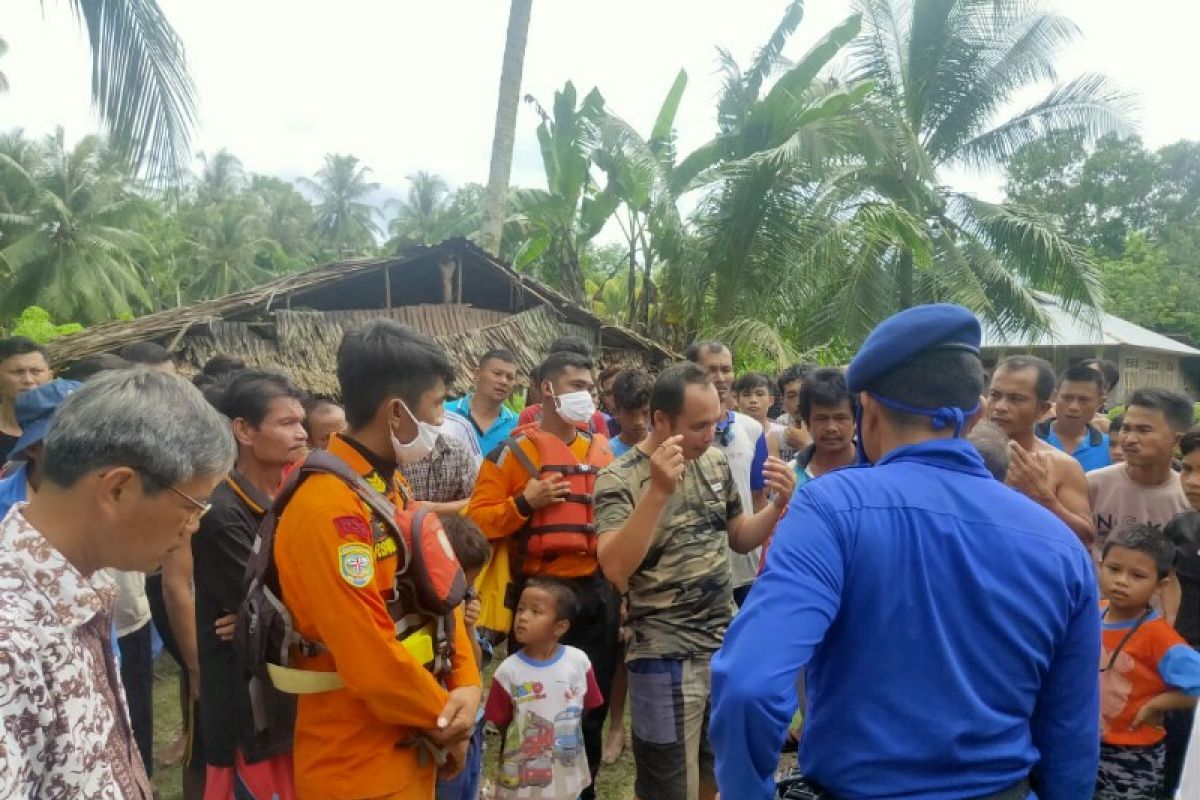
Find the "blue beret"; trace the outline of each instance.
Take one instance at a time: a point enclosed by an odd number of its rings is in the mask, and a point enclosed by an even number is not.
[[[853,392],[862,391],[890,372],[929,350],[944,348],[962,349],[978,354],[981,342],[981,329],[978,319],[966,308],[953,304],[931,304],[909,308],[890,317],[878,325],[869,335],[848,368],[846,376],[848,389]]]

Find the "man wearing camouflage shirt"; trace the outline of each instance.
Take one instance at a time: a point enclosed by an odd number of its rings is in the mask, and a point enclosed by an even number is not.
[[[746,515],[725,454],[712,447],[715,425],[723,414],[719,397],[704,369],[687,362],[667,369],[658,378],[650,395],[651,435],[600,472],[595,489],[595,525],[598,535],[598,559],[607,578],[628,594],[628,622],[632,635],[626,646],[636,779],[635,793],[639,800],[696,800],[714,797],[713,756],[707,738],[710,657],[720,646],[734,611],[728,549],[742,554],[762,545],[787,505],[795,485],[795,474],[782,460],[769,458],[764,467],[765,482],[775,499],[755,515]]]

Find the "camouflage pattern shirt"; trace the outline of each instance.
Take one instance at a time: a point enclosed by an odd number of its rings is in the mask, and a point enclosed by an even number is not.
[[[744,512],[726,455],[711,447],[703,456],[686,464],[683,480],[666,504],[644,561],[628,580],[628,623],[632,636],[626,647],[626,660],[645,658],[681,658],[711,654],[719,648],[734,611],[728,548],[727,523]],[[651,483],[650,458],[635,447],[600,472],[595,488],[595,526],[600,534],[620,529]]]

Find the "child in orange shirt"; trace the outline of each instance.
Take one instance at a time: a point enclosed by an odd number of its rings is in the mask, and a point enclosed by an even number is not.
[[[1101,755],[1095,800],[1136,800],[1159,797],[1165,754],[1163,716],[1166,711],[1194,706],[1200,690],[1200,657],[1150,604],[1155,593],[1164,586],[1176,559],[1176,547],[1158,528],[1140,524],[1110,536],[1104,547],[1099,576],[1101,592],[1106,602],[1102,615],[1101,690]]]

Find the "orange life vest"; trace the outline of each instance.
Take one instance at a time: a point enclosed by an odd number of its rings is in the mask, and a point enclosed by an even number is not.
[[[564,501],[535,510],[519,536],[521,556],[539,561],[547,561],[566,554],[594,556],[596,552],[596,535],[594,523],[593,495],[598,471],[612,462],[612,455],[607,438],[602,434],[577,434],[591,439],[584,461],[580,462],[567,444],[558,437],[531,426],[517,431],[509,443],[509,449],[530,475],[542,479],[564,476],[571,488]],[[522,437],[531,441],[537,449],[539,466],[535,466],[517,442]]]

